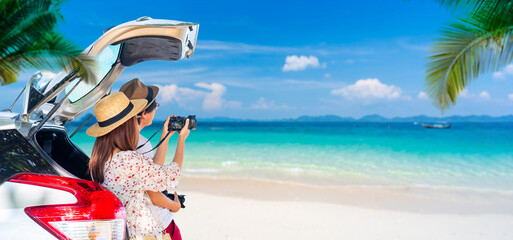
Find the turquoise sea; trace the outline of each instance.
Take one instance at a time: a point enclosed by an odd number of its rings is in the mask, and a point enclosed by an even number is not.
[[[259,179],[327,186],[403,187],[422,187],[504,192],[513,194],[513,123],[451,123],[452,129],[425,129],[420,124],[408,123],[321,123],[271,122],[248,122],[204,123],[200,121],[197,130],[193,130],[186,142],[184,169],[184,175]],[[82,130],[71,140],[90,155],[94,139],[85,135],[85,130]],[[146,127],[142,134],[149,138],[161,125],[155,122],[154,127]],[[172,159],[176,142],[176,133],[168,150],[168,161]],[[151,142],[156,145],[159,134]]]

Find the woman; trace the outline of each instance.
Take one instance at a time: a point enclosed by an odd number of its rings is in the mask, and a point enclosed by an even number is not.
[[[161,165],[155,164],[147,157],[135,152],[137,145],[139,132],[137,126],[136,114],[140,112],[147,104],[147,100],[129,100],[124,93],[118,92],[101,99],[94,108],[94,113],[98,122],[89,128],[86,133],[90,136],[96,137],[89,165],[89,170],[94,180],[100,183],[116,195],[124,205],[127,218],[127,224],[130,238],[136,238],[144,236],[161,236],[165,226],[161,225],[160,220],[151,212],[153,207],[146,191],[154,191],[173,190],[179,182],[183,157],[174,158],[172,163],[168,165]],[[176,153],[183,156],[184,144],[189,133],[187,120],[186,126],[179,134]],[[163,129],[167,134],[167,128]]]
[[[151,125],[156,111],[159,105],[156,100],[159,90],[158,86],[147,86],[137,78],[135,78],[122,85],[119,91],[124,93],[130,100],[141,99],[146,99],[148,102],[146,106],[137,116],[138,128],[140,132],[144,127]],[[179,211],[181,206],[176,191],[174,201],[171,200],[161,192],[147,191],[152,202],[155,206],[155,209],[161,220],[164,226],[167,226],[166,230],[171,236],[172,240],[181,240],[181,233],[174,220],[172,213],[175,213]],[[160,141],[163,142],[158,146],[155,156],[153,153],[153,148],[150,142],[145,137],[140,134],[136,152],[147,156],[152,159],[155,164],[163,165],[164,163],[170,137],[174,132],[167,135],[167,130],[161,133]],[[163,127],[167,129],[169,119],[167,119]],[[183,155],[175,154],[175,158],[183,158]]]

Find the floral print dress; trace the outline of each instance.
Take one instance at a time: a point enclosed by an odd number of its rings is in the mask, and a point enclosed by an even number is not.
[[[134,238],[138,236],[152,235],[153,236],[161,235],[164,229],[153,215],[151,210],[148,205],[151,201],[146,193],[146,190],[160,192],[166,190],[173,192],[177,185],[181,174],[179,165],[173,162],[171,164],[162,166],[155,164],[146,156],[139,154],[134,151],[121,151],[113,156],[110,160],[105,163],[103,185],[118,197],[123,204],[125,208],[127,219],[127,224],[130,238]]]

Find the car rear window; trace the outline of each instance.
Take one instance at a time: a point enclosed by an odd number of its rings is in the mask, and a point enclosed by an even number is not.
[[[106,48],[97,56],[98,68],[98,81],[96,85],[86,84],[88,83],[82,82],[78,83],[79,84],[68,97],[68,100],[72,103],[74,103],[81,99],[89,93],[99,85],[112,68],[113,64],[117,61],[119,54],[121,43],[116,45],[110,45]],[[66,93],[70,92],[80,79],[78,78],[72,81],[65,89]]]

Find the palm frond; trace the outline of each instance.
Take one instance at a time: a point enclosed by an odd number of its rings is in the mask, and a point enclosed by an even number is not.
[[[48,33],[31,47],[25,51],[22,51],[9,55],[6,62],[9,62],[13,69],[15,65],[24,68],[30,68],[45,69],[59,71],[63,69],[68,72],[75,70],[78,70],[79,74],[83,79],[83,81],[94,85],[97,80],[97,68],[95,59],[83,54],[70,42],[61,35],[54,32],[52,33]]]
[[[467,4],[473,7],[473,11],[468,16],[450,24],[440,31],[441,36],[431,48],[433,55],[429,57],[426,80],[426,91],[433,99],[435,104],[443,110],[455,104],[458,95],[469,83],[480,75],[486,72],[497,70],[511,62],[513,58],[512,34],[513,28],[513,19],[512,2],[499,0],[492,1],[488,0],[473,1],[467,0],[448,0],[438,2],[455,6],[461,4]]]
[[[56,25],[53,12],[46,11],[40,13],[34,14],[16,26],[10,29],[10,31],[5,31],[5,35],[0,37],[0,56],[5,55],[17,51],[22,51],[32,46],[34,42],[43,37],[48,32],[52,32]]]
[[[511,0],[433,0],[446,7],[456,9],[464,10],[468,10],[474,12],[480,11],[484,8],[490,8],[494,11],[498,11],[499,9],[503,9],[511,4]]]
[[[455,10],[461,10],[467,15],[471,18],[475,19],[481,17],[482,22],[494,22],[494,24],[512,22],[511,16],[513,13],[513,1],[509,0],[433,0],[448,8]],[[486,16],[482,17],[484,12]]]
[[[484,3],[482,8],[477,11],[472,12],[467,20],[468,23],[473,24],[479,27],[488,31],[493,31],[500,28],[513,25],[513,1],[508,1],[507,4],[497,6],[497,4],[492,2],[488,2]]]
[[[11,67],[0,64],[0,84],[3,85],[10,84],[16,82],[18,77],[18,72],[19,74],[20,69],[12,69]]]
[[[44,33],[48,31],[52,31],[56,26],[58,20],[62,20],[62,16],[59,12],[59,7],[52,4],[59,4],[60,2],[53,0],[25,0],[21,1],[15,0],[2,0],[0,4],[0,20],[4,26],[8,26],[9,27],[0,28],[0,50],[6,49],[6,45],[12,49],[18,49],[21,44],[21,46],[30,45],[32,41],[36,40]]]
[[[62,0],[0,0],[0,20],[4,26],[11,26],[4,28],[0,28],[0,83],[3,85],[16,81],[19,72],[24,68],[32,68],[54,70],[58,71],[62,69],[69,71],[77,70],[85,82],[90,83],[96,83],[96,64],[95,60],[85,55],[81,55],[81,50],[54,30],[58,21],[63,20],[62,16],[59,12]]]
[[[485,29],[477,24],[471,24],[471,20],[454,22],[440,32],[442,36],[431,48],[433,55],[428,58],[430,61],[427,66],[426,87],[426,92],[433,98],[435,105],[444,110],[455,104],[458,94],[462,92],[469,83],[483,73],[497,70],[511,62],[513,55],[513,26],[502,26],[496,29]]]

